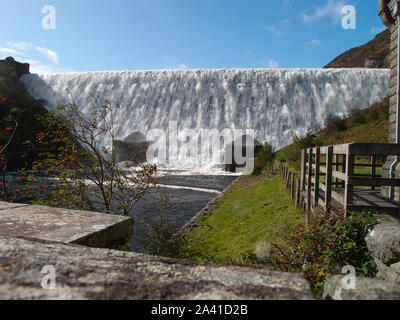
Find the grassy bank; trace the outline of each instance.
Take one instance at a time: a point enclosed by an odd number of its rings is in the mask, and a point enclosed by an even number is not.
[[[314,135],[308,135],[304,137],[294,137],[292,144],[276,153],[278,159],[285,162],[294,172],[300,172],[300,154],[302,148],[314,147],[341,144],[354,142],[367,143],[388,143],[389,113],[389,98],[387,97],[381,102],[375,104],[364,110],[353,109],[346,118],[332,117],[326,120],[325,128]]]
[[[301,210],[297,210],[283,184],[280,175],[269,178],[264,175],[255,177],[251,176],[243,177],[233,186],[224,195],[215,205],[213,210],[202,219],[197,228],[192,231],[190,238],[200,239],[204,244],[204,251],[213,255],[218,263],[225,263],[232,259],[239,259],[243,253],[254,252],[257,245],[266,242],[277,241],[284,231],[286,224],[293,225],[299,222],[302,218]]]
[[[280,176],[268,177],[263,174],[259,176],[242,177],[215,205],[213,209],[200,221],[199,226],[189,235],[193,239],[200,239],[204,246],[203,250],[214,257],[219,264],[239,260],[243,254],[253,253],[258,246],[272,241],[281,245],[286,246],[283,241],[287,225],[294,226],[303,219],[301,210],[296,210]],[[293,144],[277,153],[277,158],[289,165],[293,171],[300,171],[300,152],[302,148],[353,142],[380,142],[384,143],[388,141],[388,110],[389,98],[385,100],[372,106],[365,110],[352,110],[347,118],[330,117],[326,123],[326,127],[317,134],[295,139]]]

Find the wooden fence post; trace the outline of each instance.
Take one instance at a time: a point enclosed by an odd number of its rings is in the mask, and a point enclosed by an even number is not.
[[[306,168],[306,160],[307,162],[306,155],[306,151],[304,148],[301,152],[301,168],[300,187],[300,191],[305,191],[305,186]]]
[[[288,184],[290,172],[288,166],[286,169],[286,187],[288,187]]]
[[[371,174],[372,178],[375,178],[376,176],[376,155],[372,155],[371,158],[371,163],[372,167],[371,170]],[[375,190],[376,189],[375,186],[371,186],[371,190]]]
[[[295,200],[295,207],[296,209],[300,207],[301,206],[300,191],[301,186],[300,183],[301,185],[301,180],[299,179],[297,179],[296,182]]]
[[[342,155],[342,173],[346,173],[347,161],[347,157],[346,155]],[[345,181],[344,181],[340,184],[342,184],[342,188],[345,188]]]
[[[291,198],[294,199],[295,199],[295,174],[292,174],[291,185]]]
[[[316,148],[315,159],[315,174],[314,193],[314,204],[313,204],[315,208],[318,207],[319,203],[319,189],[320,175],[319,177],[320,171],[320,148]]]
[[[352,204],[353,200],[353,185],[349,182],[350,177],[354,176],[354,162],[355,156],[351,154],[351,145],[349,145],[347,150],[346,159],[346,179],[345,183],[344,206],[345,215],[347,216],[347,215],[349,204]]]
[[[326,160],[326,185],[325,198],[325,202],[326,210],[329,209],[332,198],[332,164],[333,150],[333,146],[329,146],[327,149]],[[336,158],[336,164],[337,162],[337,156],[335,156]],[[338,167],[338,165],[335,166]]]
[[[339,157],[336,153],[333,157],[333,160],[335,164],[335,171],[339,171]],[[339,184],[339,180],[335,177],[333,181],[334,183],[335,188],[338,188],[339,187],[338,182]]]
[[[310,210],[311,208],[311,198],[312,180],[312,160],[313,154],[312,149],[308,149],[308,161],[307,180],[307,210]]]

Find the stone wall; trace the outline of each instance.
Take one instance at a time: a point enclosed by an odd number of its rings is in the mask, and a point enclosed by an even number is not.
[[[390,96],[389,109],[389,143],[396,143],[396,128],[397,106],[397,82],[398,74],[397,76],[398,60],[398,19],[395,20],[391,15],[389,8],[390,0],[378,0],[378,13],[381,18],[383,23],[388,26],[391,36],[390,56],[391,82],[389,96]],[[383,172],[382,174],[384,178],[390,178],[390,169],[395,160],[395,157],[389,157],[383,168]],[[382,195],[386,197],[390,196],[390,187],[382,187]],[[396,188],[394,195],[394,200],[400,201],[400,188]],[[397,165],[396,172],[396,177],[400,179],[400,165]]]
[[[293,299],[306,300],[313,299],[309,283],[300,275],[272,271],[220,265],[207,265],[194,262],[143,255],[135,253],[91,248],[77,245],[70,245],[0,236],[0,299],[88,299],[113,300],[132,299],[146,300],[150,299],[163,300],[187,299],[192,300],[212,300],[216,299],[231,300],[246,300],[250,299],[273,300]],[[52,290],[42,289],[41,283],[44,276],[41,272],[44,266],[54,266],[56,287]]]
[[[397,54],[398,50],[397,46],[398,40],[398,22],[394,23],[396,24],[391,24],[389,28],[391,33],[391,46],[390,61],[391,75],[390,98],[389,134],[389,143],[396,143],[396,117],[397,95]]]

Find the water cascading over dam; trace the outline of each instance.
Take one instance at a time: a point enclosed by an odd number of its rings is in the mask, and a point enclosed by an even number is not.
[[[38,75],[34,74],[24,75],[21,79],[27,89],[35,98],[45,100],[48,109],[54,110],[58,101],[65,103],[69,102],[65,89],[70,89],[78,106],[89,118],[92,104],[89,96],[92,92],[99,100],[110,99],[119,102],[121,106],[116,125],[117,139],[122,139],[136,131],[145,135],[151,129],[159,129],[167,131],[172,122],[176,122],[178,131],[191,130],[189,135],[192,142],[199,138],[201,129],[254,129],[255,139],[261,142],[267,141],[277,148],[285,147],[291,143],[293,135],[304,135],[307,130],[322,127],[328,114],[344,116],[353,108],[362,109],[380,101],[388,95],[390,84],[389,70],[367,69],[212,69],[208,70],[180,70],[92,72],[49,74]],[[199,169],[199,164],[184,157],[166,167],[181,169]],[[202,168],[207,171],[220,166],[216,157]],[[187,147],[178,147],[178,154],[187,153]],[[200,152],[210,152],[208,148]]]

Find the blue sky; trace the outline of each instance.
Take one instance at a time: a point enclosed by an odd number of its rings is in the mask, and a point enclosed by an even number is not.
[[[11,55],[19,60],[31,63],[31,72],[46,72],[193,68],[265,68],[269,67],[290,68],[308,67],[317,68],[324,66],[340,53],[371,40],[384,26],[377,15],[377,0],[106,0],[16,0],[10,1],[0,0],[1,8],[0,31],[0,59]],[[346,5],[353,5],[356,10],[356,29],[343,29],[341,8]],[[41,13],[44,5],[52,5],[56,11],[56,28],[49,30],[43,29],[42,20],[46,15]]]

